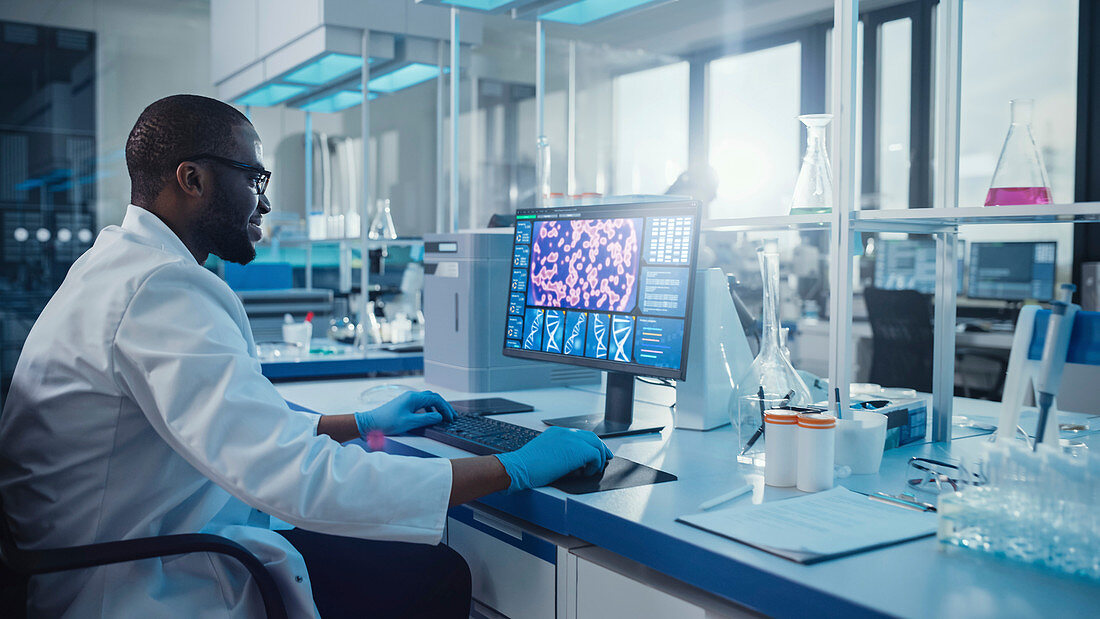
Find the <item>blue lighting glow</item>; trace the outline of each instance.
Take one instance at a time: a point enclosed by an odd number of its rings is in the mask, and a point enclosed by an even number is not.
[[[343,90],[330,95],[310,102],[301,106],[301,110],[312,112],[336,112],[362,103],[362,91]],[[369,99],[374,100],[379,96],[375,93],[370,93]]]
[[[256,106],[271,106],[276,105],[293,97],[306,92],[307,88],[304,86],[273,83],[238,98],[233,102],[239,105]]]
[[[390,93],[433,79],[439,75],[439,70],[436,66],[420,63],[412,63],[387,74],[372,79],[368,82],[369,90],[385,93]]]
[[[621,12],[655,2],[657,0],[579,0],[579,1],[541,15],[538,17],[543,20],[575,25],[587,24]]]
[[[485,11],[492,11],[505,5],[514,2],[514,0],[441,0],[441,3],[455,6],[463,8],[467,8]]]
[[[362,57],[338,53],[329,53],[324,56],[296,70],[285,77],[286,81],[302,84],[319,85],[325,84],[337,78],[345,75],[362,67]]]

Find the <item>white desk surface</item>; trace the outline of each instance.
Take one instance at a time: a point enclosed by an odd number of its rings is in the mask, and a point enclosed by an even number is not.
[[[676,474],[679,481],[584,495],[568,495],[551,487],[505,497],[492,495],[483,502],[560,533],[573,535],[769,615],[891,615],[917,617],[1095,616],[1100,604],[1100,585],[941,545],[934,537],[806,567],[674,521],[678,516],[694,512],[701,502],[730,490],[754,471],[735,462],[736,438],[729,426],[708,432],[673,430],[668,405],[674,396],[673,389],[638,383],[636,407],[667,415],[670,426],[660,433],[607,440],[615,454]],[[543,430],[542,418],[602,411],[602,395],[596,385],[473,395],[433,387],[446,398],[503,396],[535,406],[536,412],[499,416],[502,420]],[[395,379],[325,381],[276,385],[286,399],[323,413],[360,411],[359,394],[372,385],[398,383],[418,389],[430,388],[420,376]],[[886,452],[879,475],[852,476],[839,482],[852,490],[902,492],[907,458],[918,455],[964,458],[986,443],[984,436],[958,439],[949,445],[915,444]],[[394,442],[441,457],[463,457],[468,453],[421,437],[397,437]],[[995,420],[998,403],[957,399],[955,414]],[[753,495],[738,500],[760,502],[800,495],[797,490],[766,487],[758,479]],[[1088,418],[1088,426],[1100,429],[1099,418]]]

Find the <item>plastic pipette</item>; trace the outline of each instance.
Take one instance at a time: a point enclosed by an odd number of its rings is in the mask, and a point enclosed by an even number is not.
[[[1073,284],[1062,284],[1060,288],[1061,299],[1051,302],[1051,313],[1047,327],[1047,332],[1040,364],[1040,369],[1037,383],[1039,416],[1036,431],[1035,450],[1044,440],[1051,407],[1060,384],[1068,350],[1069,339],[1078,306],[1072,303],[1072,295],[1076,288]]]

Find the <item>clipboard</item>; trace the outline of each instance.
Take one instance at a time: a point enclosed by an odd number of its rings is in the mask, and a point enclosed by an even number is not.
[[[752,504],[678,517],[678,522],[804,565],[810,565],[921,539],[935,535],[938,520],[936,514],[929,512],[917,512],[871,500],[865,496],[840,487],[819,493],[756,505]]]

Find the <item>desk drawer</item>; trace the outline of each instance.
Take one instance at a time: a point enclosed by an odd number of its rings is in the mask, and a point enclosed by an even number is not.
[[[635,619],[642,617],[689,619],[755,618],[760,616],[748,610],[601,548],[590,547],[572,550],[567,560],[573,564],[569,570],[571,583],[576,589],[572,601],[575,605],[575,612],[567,615],[571,619]]]
[[[556,545],[538,537],[514,523],[468,507],[453,508],[448,523],[447,544],[464,557],[471,569],[474,599],[500,613],[518,619],[554,619],[556,612]]]

